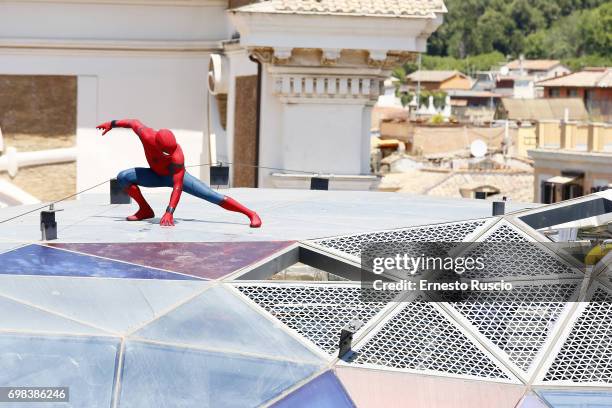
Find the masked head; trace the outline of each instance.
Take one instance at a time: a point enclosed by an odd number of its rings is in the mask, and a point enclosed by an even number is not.
[[[166,155],[171,155],[176,150],[177,144],[175,137],[171,131],[167,129],[162,129],[157,132],[156,137],[156,144],[159,149]]]

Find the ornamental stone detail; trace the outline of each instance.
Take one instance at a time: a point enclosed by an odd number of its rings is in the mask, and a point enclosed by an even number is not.
[[[274,93],[278,96],[286,97],[309,98],[339,98],[362,99],[376,100],[381,92],[382,81],[378,78],[335,76],[317,76],[293,74],[283,74],[274,77]]]

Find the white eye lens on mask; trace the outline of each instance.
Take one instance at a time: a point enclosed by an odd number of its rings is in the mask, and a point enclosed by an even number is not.
[[[162,151],[163,154],[167,156],[168,156],[170,155],[171,154],[164,151]]]

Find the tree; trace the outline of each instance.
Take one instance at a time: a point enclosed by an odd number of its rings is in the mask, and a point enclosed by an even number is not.
[[[476,30],[476,34],[478,41],[478,53],[490,53],[497,50],[505,54],[511,53],[511,36],[516,27],[512,20],[501,12],[493,9],[488,9],[478,20]]]
[[[540,10],[533,7],[528,0],[514,0],[511,6],[511,10],[510,15],[514,21],[516,27],[526,35],[531,33],[539,29],[546,28],[546,22]]]
[[[544,58],[547,56],[548,52],[546,45],[547,39],[547,33],[544,31],[538,31],[531,34],[525,39],[524,46],[524,53],[527,58],[535,59]]]
[[[444,57],[465,58],[494,51],[515,57],[523,53],[532,58],[575,58],[585,55],[609,55],[612,48],[612,2],[608,0],[445,0],[449,12],[445,16],[445,22],[431,37],[428,44],[428,53],[433,56]],[[448,65],[450,61],[442,61]]]
[[[612,4],[610,2],[592,10],[586,11],[580,16],[579,25],[579,33],[582,44],[581,50],[585,53],[590,54],[610,54],[612,47]]]
[[[407,76],[416,71],[418,68],[416,64],[412,62],[408,62],[399,67],[397,67],[392,71],[391,75],[395,80],[395,96],[399,98],[401,103],[403,107],[407,106],[413,99],[413,93],[405,89],[408,83]]]

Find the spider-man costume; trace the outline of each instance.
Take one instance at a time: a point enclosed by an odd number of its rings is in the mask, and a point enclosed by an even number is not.
[[[127,217],[127,221],[134,221],[153,218],[154,212],[143,196],[138,186],[149,187],[172,187],[173,189],[168,207],[160,222],[161,226],[174,226],[173,214],[179,201],[182,191],[218,205],[227,210],[242,213],[249,217],[251,227],[256,228],[261,226],[261,220],[255,212],[245,207],[230,197],[218,193],[201,181],[191,175],[185,170],[183,153],[172,132],[167,129],[155,130],[144,125],[140,121],[131,119],[115,120],[101,124],[96,128],[103,130],[102,136],[115,127],[130,128],[138,135],[143,145],[146,158],[150,168],[133,168],[120,172],[117,177],[118,182],[125,190],[139,205],[139,209],[134,215]]]

